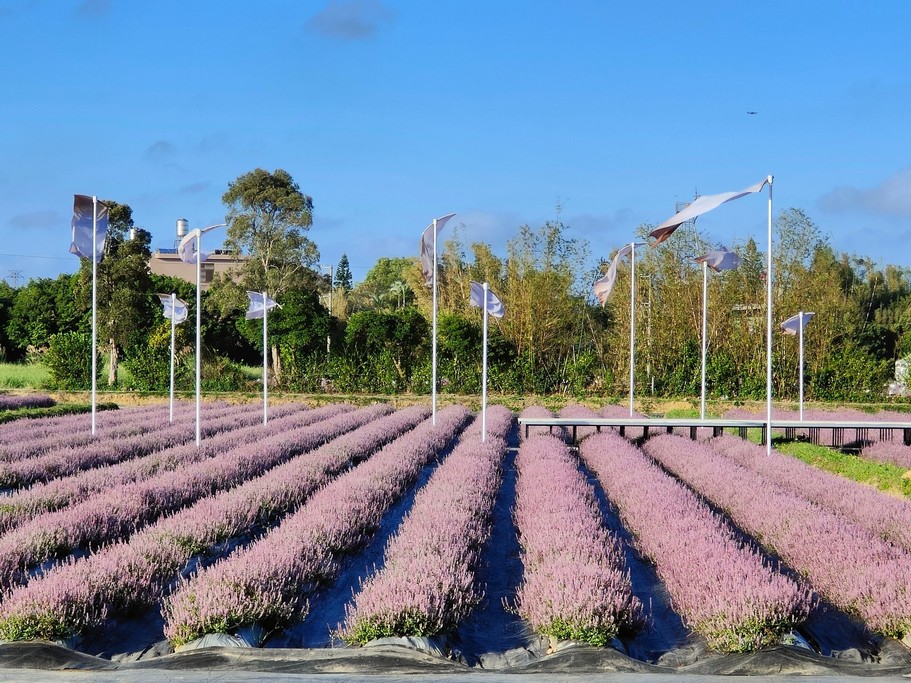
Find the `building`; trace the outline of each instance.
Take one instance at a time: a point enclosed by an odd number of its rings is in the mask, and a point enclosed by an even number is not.
[[[158,249],[152,254],[149,265],[153,274],[175,277],[196,285],[196,265],[184,262],[179,258],[176,247],[179,242],[188,232],[188,223],[186,219],[181,218],[176,221],[176,232],[175,249]],[[223,274],[233,271],[239,271],[241,266],[248,257],[244,256],[236,256],[225,250],[216,250],[201,264],[200,273],[200,283],[203,290],[207,290],[211,284],[216,273]]]
[[[154,274],[176,277],[195,285],[196,281],[196,264],[192,264],[181,261],[177,253],[177,249],[156,249],[152,255],[150,261],[150,270]],[[223,274],[233,270],[238,271],[247,257],[243,256],[236,256],[227,251],[221,250],[216,250],[201,264],[200,277],[201,287],[205,292],[213,281],[215,273]]]

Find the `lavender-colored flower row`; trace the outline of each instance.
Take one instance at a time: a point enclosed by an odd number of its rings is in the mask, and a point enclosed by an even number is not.
[[[814,467],[794,458],[775,452],[767,456],[765,448],[731,436],[723,436],[708,443],[716,452],[733,461],[756,472],[766,479],[824,508],[838,512],[862,527],[888,541],[911,551],[911,502],[885,495],[870,487]]]
[[[861,458],[894,465],[911,470],[911,447],[905,445],[899,442],[886,442],[880,441],[872,444],[864,448],[861,453]]]
[[[597,412],[592,409],[582,405],[576,404],[568,404],[561,409],[558,414],[560,418],[573,418],[596,419],[600,417]],[[584,438],[598,432],[597,427],[576,426],[576,440],[580,441]]]
[[[324,420],[302,427],[273,431],[260,440],[257,450],[242,444],[176,471],[168,471],[144,481],[126,484],[97,494],[80,503],[61,510],[43,514],[0,537],[0,585],[6,586],[27,581],[27,571],[38,563],[81,547],[96,545],[123,537],[170,511],[184,507],[203,497],[236,485],[302,452],[310,450],[362,424],[375,416],[369,413],[352,417],[346,404],[322,409]]]
[[[517,611],[536,631],[560,639],[576,639],[603,646],[620,633],[632,631],[642,625],[642,604],[632,594],[630,580],[618,542],[606,530],[591,486],[586,482],[564,443],[552,436],[537,436],[524,442],[517,458],[518,475],[516,489],[515,519],[523,552],[524,577],[517,596]]]
[[[17,410],[27,408],[41,408],[50,407],[55,405],[55,401],[46,395],[28,395],[22,396],[0,395],[0,411],[4,411]]]
[[[900,637],[911,630],[911,554],[890,544],[840,515],[825,509],[718,454],[708,445],[665,434],[650,440],[644,446],[646,452],[729,514],[735,523],[809,579],[816,589],[839,608],[857,615],[875,632],[890,636]]]
[[[639,450],[617,435],[604,433],[587,440],[581,447],[581,458],[598,478],[610,500],[618,507],[625,526],[634,534],[636,549],[655,563],[657,573],[666,586],[674,607],[689,627],[704,635],[714,649],[725,651],[750,651],[778,642],[783,634],[806,619],[813,607],[814,601],[808,589],[780,573],[761,556],[737,540],[730,526],[690,492],[658,468]]]
[[[908,412],[886,411],[870,413],[855,409],[843,408],[836,410],[825,410],[808,408],[804,410],[804,420],[808,422],[817,421],[837,421],[850,423],[861,422],[890,422],[907,423],[911,422],[911,416]],[[894,443],[901,438],[901,432],[892,430],[882,435],[878,429],[872,428],[867,431],[863,440],[874,443]],[[765,419],[765,412],[755,412],[740,407],[727,411],[725,416],[732,419]],[[799,416],[797,411],[776,407],[772,411],[773,419],[782,420],[797,420]],[[819,443],[823,445],[842,445],[835,443],[833,429],[819,429]],[[796,428],[797,437],[807,438],[810,434],[808,428]]]
[[[72,474],[79,471],[112,464],[144,455],[193,440],[195,432],[194,425],[185,423],[169,425],[166,416],[162,416],[157,425],[147,433],[116,439],[97,440],[82,446],[57,449],[47,454],[14,462],[0,463],[0,486],[17,487]],[[230,408],[220,417],[202,422],[200,432],[206,438],[232,426],[256,424],[261,418],[261,413],[254,407],[247,405]]]
[[[145,407],[103,411],[97,414],[95,436],[91,431],[90,418],[83,414],[61,416],[57,418],[43,418],[28,420],[19,420],[0,426],[0,461],[15,461],[43,454],[55,449],[89,444],[105,438],[127,436],[157,428],[167,421],[168,408],[160,406]],[[228,408],[223,404],[204,407],[206,417],[223,415]],[[186,419],[191,413],[185,409],[175,411],[176,420]]]
[[[194,555],[208,550],[225,540],[250,531],[253,526],[283,514],[324,484],[350,461],[366,455],[399,431],[407,429],[427,413],[414,409],[407,409],[386,418],[380,419],[272,470],[262,477],[199,502],[133,535],[128,543],[115,543],[86,558],[72,560],[8,594],[0,607],[0,638],[11,640],[69,638],[88,627],[100,625],[110,614],[117,614],[154,601]],[[371,406],[347,415],[355,421],[388,413],[387,406]]]
[[[318,491],[303,507],[258,541],[222,561],[200,571],[166,599],[162,610],[165,618],[165,636],[178,645],[212,632],[229,632],[244,625],[260,623],[272,628],[283,625],[303,611],[307,593],[331,571],[334,556],[362,543],[391,504],[415,481],[424,465],[444,449],[469,418],[469,412],[460,406],[450,406],[437,413],[435,427],[429,420],[386,446],[367,461]]]
[[[620,418],[630,418],[629,407],[612,404],[606,404],[598,412],[600,417],[613,419]],[[642,437],[644,429],[639,427],[633,428],[625,428],[624,435],[627,439],[634,440]],[[641,413],[634,411],[633,418],[646,418],[647,416]]]
[[[347,605],[342,637],[350,642],[363,644],[378,637],[397,636],[432,636],[453,629],[481,599],[481,592],[476,583],[476,571],[482,546],[490,534],[490,516],[501,480],[501,465],[513,419],[512,412],[500,405],[487,410],[487,442],[480,442],[480,420],[475,420],[462,436],[458,445],[416,496],[410,512],[386,547],[383,569],[368,579],[352,602]]]
[[[201,461],[233,448],[258,441],[268,434],[260,422],[243,427],[243,421],[226,424],[224,429],[201,441],[199,448],[193,443],[181,444],[116,464],[82,471],[73,475],[39,483],[3,497],[0,509],[0,532],[5,532],[40,514],[75,504],[100,491],[111,490],[122,485],[144,480],[156,475]],[[301,427],[337,414],[340,409],[335,405],[307,411],[297,404],[285,404],[270,420],[269,431]]]

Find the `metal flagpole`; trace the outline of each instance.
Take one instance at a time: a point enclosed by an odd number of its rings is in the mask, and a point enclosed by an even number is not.
[[[629,393],[629,413],[632,418],[634,414],[634,388],[635,366],[635,259],[635,242],[631,242],[631,291],[630,354],[630,375],[629,380],[630,384]]]
[[[766,449],[767,455],[771,455],[771,445],[772,437],[771,433],[772,411],[772,289],[773,269],[772,246],[772,237],[773,175],[767,177],[769,192],[768,200],[767,265],[766,281],[767,287],[767,350],[766,397],[767,418],[766,423]]]
[[[170,397],[169,422],[173,423],[174,403],[174,367],[175,345],[176,321],[176,293],[171,293],[171,338],[170,361]]]
[[[201,230],[197,235],[196,274],[196,306],[197,310],[196,319],[196,344],[195,387],[195,414],[196,418],[195,433],[195,440],[198,448],[201,442],[200,419],[200,414],[201,394],[200,390],[201,384],[201,259],[201,234]]]
[[[487,397],[487,367],[488,337],[488,293],[489,287],[487,282],[483,282],[483,348],[482,371],[482,442],[486,442],[486,419]]]
[[[267,294],[264,290],[262,293],[263,307],[263,345],[264,349],[263,356],[263,425],[267,424],[268,417],[267,413],[268,403],[268,356],[267,333],[267,317],[268,311],[267,300]]]
[[[96,432],[96,415],[97,357],[97,196],[93,196],[93,225],[92,248],[92,330],[91,361],[91,430],[93,437]]]
[[[437,219],[433,219],[433,269],[432,334],[432,424],[436,425],[437,391],[437,259]]]
[[[706,340],[707,334],[707,276],[708,266],[706,261],[703,261],[703,300],[702,323],[702,338],[701,361],[701,410],[700,414],[701,420],[705,420],[706,404],[706,348],[707,344]]]
[[[804,312],[800,310],[799,315],[799,379],[799,420],[803,422],[804,387]]]

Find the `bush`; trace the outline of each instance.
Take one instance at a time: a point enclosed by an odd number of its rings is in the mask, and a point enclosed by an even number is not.
[[[49,348],[44,359],[51,376],[51,386],[58,389],[69,390],[83,390],[91,387],[91,338],[89,334],[73,332],[66,332],[52,335],[49,342]],[[97,370],[101,369],[100,356],[96,351]]]

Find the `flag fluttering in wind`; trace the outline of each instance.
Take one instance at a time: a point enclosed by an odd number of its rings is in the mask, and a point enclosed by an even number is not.
[[[791,317],[781,323],[783,333],[791,335],[797,335],[799,338],[799,419],[803,421],[804,385],[804,329],[808,321],[816,314],[812,312],[801,312]]]
[[[699,197],[682,210],[669,219],[662,223],[649,233],[649,236],[655,238],[655,245],[659,244],[668,238],[682,224],[712,210],[725,203],[745,196],[749,194],[760,192],[769,182],[768,178],[739,192],[727,192],[714,195],[708,195]]]
[[[434,279],[434,263],[436,262],[434,225],[436,228],[437,235],[451,217],[456,213],[452,213],[437,219],[428,226],[422,234],[420,245],[420,254],[421,264],[426,286],[432,286]]]
[[[262,319],[267,311],[271,311],[274,307],[282,307],[267,295],[259,292],[247,291],[249,302],[249,307],[246,313],[246,319]]]
[[[801,312],[789,318],[781,323],[782,332],[786,334],[795,335],[799,334],[801,327],[801,317],[803,320],[803,326],[805,327],[807,322],[816,314],[812,312]]]
[[[188,304],[179,298],[175,298],[172,306],[172,294],[157,294],[163,307],[163,317],[170,320],[173,320],[175,324],[179,324],[185,321],[188,316]]]
[[[93,258],[93,242],[94,244],[94,260],[97,262],[101,260],[108,230],[108,206],[94,198],[95,197],[76,194],[74,198],[74,214],[71,221],[72,239],[69,252],[82,258]]]
[[[694,259],[695,262],[701,263],[705,263],[707,267],[716,272],[731,270],[735,269],[739,266],[741,259],[736,253],[729,251],[725,246],[720,246],[719,249],[708,252]]]
[[[488,283],[478,283],[470,280],[470,302],[472,306],[481,308],[483,312],[482,381],[482,441],[486,441],[487,378],[488,353],[488,314],[501,319],[505,315],[505,309],[501,301],[489,288]]]
[[[634,244],[630,243],[618,250],[606,274],[595,282],[593,286],[594,293],[602,306],[604,306],[613,288],[615,282],[618,264],[620,259],[630,254],[633,248]],[[635,246],[644,246],[645,243],[635,243]]]
[[[488,288],[486,292],[487,301],[486,306],[487,313],[492,316],[497,318],[501,318],[505,315],[505,310],[503,305],[499,298]],[[470,302],[472,306],[483,309],[485,307],[484,300],[484,285],[470,280]]]
[[[736,269],[742,260],[736,253],[730,251],[724,246],[719,246],[719,248],[702,255],[692,260],[703,265],[702,337],[701,342],[701,399],[700,418],[705,421],[706,413],[706,365],[707,343],[708,275],[708,269],[718,272]]]
[[[199,242],[198,238],[204,231],[197,228],[187,233],[182,239],[178,246],[177,251],[180,260],[186,263],[193,264],[197,263],[197,253]],[[201,252],[200,262],[205,262],[211,254],[210,252]]]

